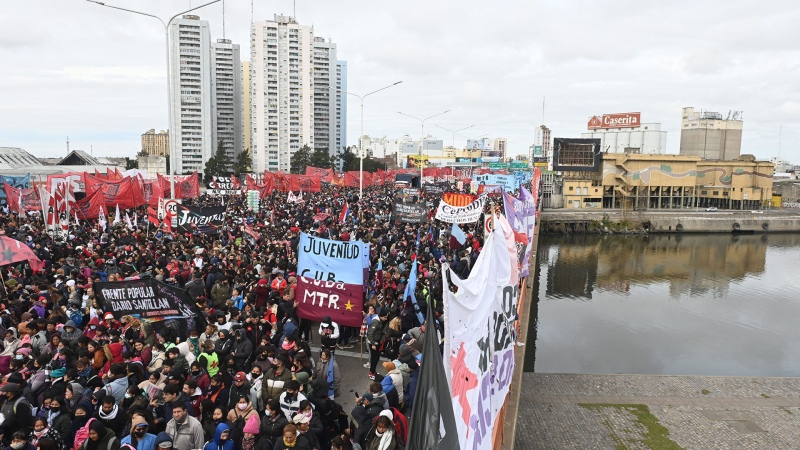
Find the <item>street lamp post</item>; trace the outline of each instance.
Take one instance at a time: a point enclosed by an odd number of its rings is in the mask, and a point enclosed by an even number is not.
[[[364,99],[368,96],[384,90],[402,83],[402,81],[399,81],[392,84],[368,93],[361,95],[345,91],[346,94],[357,97],[360,101],[360,125],[359,148],[359,157],[360,161],[359,168],[359,202],[360,204],[363,194],[363,167],[364,151],[363,147],[364,125]],[[338,91],[342,91],[337,89]]]
[[[421,137],[419,154],[420,176],[420,188],[422,188],[423,180],[423,171],[424,165],[422,160],[425,134],[424,136],[424,125],[426,121],[432,118],[437,117],[450,112],[450,110],[447,110],[425,118],[420,118],[398,111],[398,115],[399,114],[421,121]]]
[[[110,8],[123,11],[145,16],[157,19],[164,26],[166,50],[167,76],[167,95],[168,117],[168,128],[170,135],[169,155],[170,159],[169,169],[170,173],[170,184],[171,198],[175,199],[175,185],[174,181],[175,171],[175,162],[174,151],[176,146],[173,141],[175,140],[175,130],[171,129],[172,125],[172,109],[171,105],[172,97],[172,91],[170,75],[170,57],[169,34],[169,27],[172,21],[179,16],[218,2],[222,0],[213,0],[209,2],[189,9],[173,15],[167,22],[155,15],[116,6],[106,4],[103,2],[95,0],[86,0],[86,1]]]
[[[452,146],[455,150],[455,143],[454,145],[455,139],[455,135],[460,132],[474,127],[476,125],[471,125],[467,127],[457,130],[454,131],[438,125],[435,125],[438,127],[444,130],[452,133]]]

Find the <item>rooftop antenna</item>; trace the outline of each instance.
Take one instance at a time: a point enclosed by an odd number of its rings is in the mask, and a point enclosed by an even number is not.
[[[295,20],[296,22],[296,0],[293,0],[293,17]]]
[[[93,145],[90,145],[90,156],[93,156]]]
[[[546,98],[547,97],[543,96],[542,107],[542,125],[546,124],[545,123],[545,102]]]
[[[223,35],[223,39],[225,39],[225,0],[222,0],[222,25]]]
[[[781,150],[782,132],[782,124],[780,124],[779,133],[778,152],[778,157],[780,157]]]
[[[70,152],[69,147],[69,137],[67,136],[66,144],[67,150],[67,154],[71,153]]]
[[[251,25],[253,24],[254,18],[254,0],[251,0]]]

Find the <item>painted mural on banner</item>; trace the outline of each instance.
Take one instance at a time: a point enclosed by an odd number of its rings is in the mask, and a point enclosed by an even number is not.
[[[206,208],[177,205],[177,209],[175,225],[180,233],[191,232],[196,230],[205,233],[216,233],[222,226],[226,218],[226,207],[206,207]]]
[[[4,183],[9,185],[10,187],[18,189],[28,189],[31,187],[30,174],[27,174],[23,176],[10,176],[0,175],[0,206],[7,206],[7,200],[6,193],[4,189],[2,189]]]
[[[491,450],[494,427],[503,425],[497,423],[497,417],[508,393],[514,369],[514,351],[516,343],[515,324],[517,317],[518,287],[513,281],[512,253],[508,250],[507,240],[498,228],[487,237],[483,249],[467,279],[463,280],[451,272],[450,279],[458,288],[458,292],[454,294],[445,286],[444,292],[445,328],[444,351],[445,372],[450,383],[453,406],[461,449],[480,450]],[[446,264],[445,271],[453,270]]]
[[[295,301],[298,305],[297,309],[298,317],[319,322],[326,316],[330,316],[332,320],[340,325],[357,327],[361,325],[363,318],[362,314],[363,308],[363,289],[361,285],[348,284],[332,281],[323,281],[299,276],[295,292]]]
[[[109,311],[118,319],[125,315],[131,316],[152,321],[158,321],[173,318],[193,318],[188,294],[185,290],[162,283],[152,278],[141,279],[112,282],[100,282],[94,283],[94,291],[97,297],[102,303],[104,310]]]
[[[483,211],[486,197],[482,196],[476,199],[468,205],[462,207],[452,206],[444,201],[440,201],[436,213],[435,218],[444,222],[462,224],[469,223],[473,223],[478,220]]]
[[[409,203],[395,202],[392,209],[391,218],[392,221],[398,221],[406,223],[425,223],[428,219],[428,207],[423,203]]]
[[[479,185],[501,185],[506,192],[513,192],[519,188],[519,180],[513,175],[487,174],[476,174],[472,176],[471,187],[473,193],[477,191]]]
[[[503,194],[504,209],[509,222],[514,231],[524,234],[527,238],[527,242],[523,244],[518,243],[518,260],[520,267],[520,276],[527,277],[529,272],[528,267],[530,254],[532,250],[535,227],[536,209],[535,200],[525,187],[521,187],[519,199],[507,193]]]
[[[337,281],[343,283],[364,286],[364,261],[369,259],[369,244],[359,241],[352,241],[346,242],[320,238],[301,233],[298,249],[298,262],[297,271],[300,276],[325,281]]]

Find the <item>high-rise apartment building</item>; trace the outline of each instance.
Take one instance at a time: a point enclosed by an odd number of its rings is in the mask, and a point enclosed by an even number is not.
[[[254,172],[260,172],[264,170],[289,172],[291,156],[305,144],[314,149],[314,43],[312,27],[298,24],[291,16],[275,15],[274,21],[254,22],[251,27],[251,68],[252,134],[251,138]]]
[[[222,144],[230,162],[228,170],[232,170],[234,161],[243,150],[242,135],[242,89],[240,51],[239,44],[233,44],[229,39],[218,39],[216,43],[212,44],[212,86],[213,90],[212,103],[213,135],[214,149],[215,153],[218,145]]]
[[[336,126],[337,130],[336,139],[336,153],[346,148],[347,142],[347,62],[341,60],[337,62],[336,119]]]
[[[163,130],[159,133],[155,133],[155,129],[151,129],[141,135],[141,153],[147,156],[167,156],[169,153],[169,132]]]
[[[493,145],[493,150],[495,154],[499,154],[500,158],[501,157],[504,161],[507,155],[508,139],[506,138],[495,138]]]
[[[314,78],[314,140],[315,148],[325,148],[331,156],[337,153],[337,113],[336,109],[338,69],[336,56],[337,50],[336,44],[319,37],[314,37],[314,46],[313,70]]]
[[[243,61],[241,67],[241,71],[242,79],[241,83],[242,87],[242,108],[241,112],[242,120],[242,132],[243,150],[251,149],[251,136],[252,130],[251,107],[250,65],[249,61]]]
[[[170,45],[171,119],[170,147],[175,158],[173,166],[177,174],[204,170],[204,164],[212,156],[215,149],[213,142],[211,69],[211,42],[208,22],[200,19],[195,15],[185,15],[173,21],[170,27]]]
[[[743,125],[741,118],[741,112],[736,112],[724,119],[719,112],[697,111],[692,107],[682,109],[682,123],[680,145],[680,155],[699,156],[705,160],[737,160],[740,156]]]

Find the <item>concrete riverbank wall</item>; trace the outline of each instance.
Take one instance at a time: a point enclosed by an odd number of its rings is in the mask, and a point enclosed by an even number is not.
[[[641,213],[627,214],[621,212],[593,213],[580,213],[556,211],[549,211],[541,216],[541,228],[544,232],[567,233],[626,233],[635,232],[658,233],[779,233],[783,232],[792,233],[800,232],[800,214],[744,211],[728,211],[692,213],[678,212]]]

